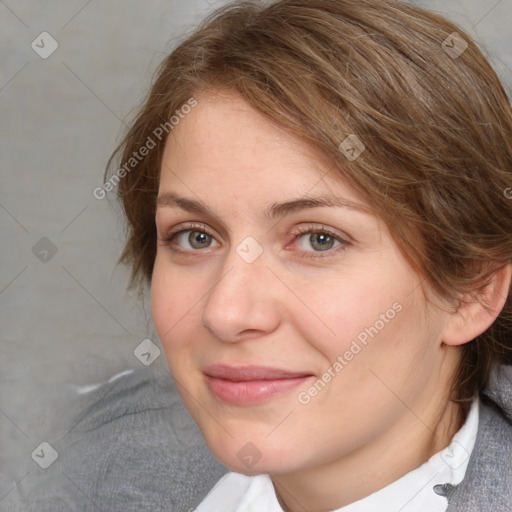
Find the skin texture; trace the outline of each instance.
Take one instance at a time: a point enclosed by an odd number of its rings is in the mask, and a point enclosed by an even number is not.
[[[324,511],[339,508],[380,489],[416,467],[446,446],[459,427],[457,406],[448,400],[451,379],[459,360],[459,346],[495,319],[472,308],[457,316],[427,301],[424,294],[428,289],[397,248],[387,228],[369,212],[331,206],[300,209],[271,219],[264,214],[273,204],[323,194],[339,196],[366,207],[361,200],[310,147],[270,123],[238,97],[211,93],[197,96],[198,104],[169,135],[163,160],[159,194],[171,193],[206,204],[211,214],[187,211],[173,204],[158,205],[156,220],[159,241],[152,282],[152,315],[171,370],[184,401],[216,457],[234,471],[246,474],[270,474],[284,510]],[[314,375],[306,384],[256,405],[228,405],[210,393],[203,371],[210,364],[270,366]],[[384,316],[393,305],[399,310],[349,361],[344,355],[358,335]],[[342,355],[346,364],[338,371],[330,370],[331,380],[304,405],[299,399]],[[264,251],[253,263],[247,263],[236,250],[249,235],[255,239]],[[237,453],[248,443],[255,445],[260,460],[250,468]],[[318,250],[318,236],[310,233],[327,229],[341,241],[330,240],[327,251]],[[204,249],[190,246],[190,231],[207,232]],[[174,231],[186,231],[169,242],[164,241]],[[440,299],[430,295],[436,304],[445,306]]]

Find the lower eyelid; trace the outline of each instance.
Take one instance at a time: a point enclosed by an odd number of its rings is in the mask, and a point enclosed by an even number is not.
[[[203,229],[190,228],[188,229],[183,229],[169,235],[166,240],[167,243],[171,249],[177,252],[184,253],[201,252],[205,252],[212,248],[213,246],[202,249],[185,249],[174,243],[177,238],[187,233],[196,232],[204,233],[211,237],[212,241],[216,243],[213,247],[216,247],[220,245],[215,236]],[[177,247],[177,249],[173,248],[173,245]]]
[[[336,240],[339,244],[327,250],[321,251],[299,249],[298,251],[302,253],[305,257],[318,258],[324,258],[331,257],[335,255],[339,252],[346,250],[348,247],[349,243],[342,240]]]

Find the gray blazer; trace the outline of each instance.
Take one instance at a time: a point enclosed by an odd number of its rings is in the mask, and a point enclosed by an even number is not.
[[[447,495],[449,504],[447,512],[512,512],[512,366],[503,366],[494,376],[482,397],[483,402],[480,413],[478,433],[475,444],[463,482],[456,487],[446,486],[441,491]]]
[[[57,437],[51,436],[47,440],[59,454],[57,460],[46,470],[39,468],[30,458],[30,451],[22,455],[27,461],[27,468],[19,471],[19,475],[27,474],[0,502],[0,512],[188,512],[193,510],[214,485],[228,470],[215,459],[206,446],[198,428],[183,405],[167,368],[155,363],[151,367],[140,367],[126,373],[121,377],[85,394],[78,394],[76,386],[68,385],[71,398],[64,401],[72,404],[72,410],[57,411],[55,423],[64,434]]]
[[[67,512],[71,511],[102,512],[192,512],[221,476],[228,471],[209,452],[196,426],[181,402],[169,373],[146,368],[141,368],[76,399],[76,412],[65,434],[57,439],[48,439],[60,455],[57,461],[45,471],[32,465],[27,475],[0,503],[0,512]],[[512,512],[512,366],[507,366],[496,375],[483,396],[478,434],[464,482],[457,486],[438,486],[436,492],[447,495],[449,503],[448,512]]]

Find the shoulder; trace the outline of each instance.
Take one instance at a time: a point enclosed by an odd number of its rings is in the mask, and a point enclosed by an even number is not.
[[[450,504],[448,512],[462,511],[467,512],[510,512],[510,505],[512,501],[512,367],[508,366],[500,369],[494,376],[490,384],[481,397],[481,403],[478,432],[474,447],[463,482],[455,488],[449,500]]]
[[[227,469],[218,463],[208,449],[195,423],[182,403],[170,374],[166,372],[158,376],[146,368],[139,368],[116,382],[112,382],[90,406],[83,418],[77,425],[72,436],[79,443],[74,445],[76,456],[87,458],[90,473],[95,473],[93,481],[96,503],[106,510],[189,510],[203,498],[214,483]],[[82,473],[83,478],[90,479],[87,475]]]
[[[169,372],[157,374],[149,366],[123,372],[100,384],[73,389],[75,404],[69,427],[61,438],[50,441],[60,456],[50,469],[54,477],[49,485],[32,490],[27,498],[26,511],[55,512],[78,508],[85,510],[97,509],[122,512],[190,510],[201,501],[221,475],[229,471],[215,459],[208,449],[197,427],[182,403]],[[34,502],[34,509],[27,501]]]

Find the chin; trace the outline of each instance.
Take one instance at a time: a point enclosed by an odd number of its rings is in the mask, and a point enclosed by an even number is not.
[[[221,436],[216,428],[210,434],[203,432],[205,440],[210,450],[218,460],[232,471],[249,476],[265,474],[285,474],[299,469],[306,463],[303,459],[303,450],[298,450],[296,446],[301,446],[300,442],[292,443],[284,436],[277,437],[273,440],[265,439],[265,436],[252,435],[245,430],[231,432],[233,438],[224,432]],[[297,459],[300,454],[300,460]]]

